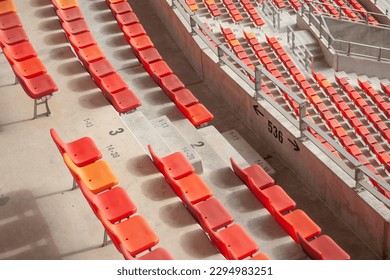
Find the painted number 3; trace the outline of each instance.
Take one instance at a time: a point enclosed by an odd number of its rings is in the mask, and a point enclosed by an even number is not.
[[[282,131],[278,130],[276,126],[274,125],[273,125],[271,121],[268,121],[268,131],[281,143],[283,143],[283,135]]]
[[[124,131],[124,129],[122,128],[118,128],[118,130],[114,131],[113,130],[108,133],[112,136],[118,135],[117,134],[125,132]]]

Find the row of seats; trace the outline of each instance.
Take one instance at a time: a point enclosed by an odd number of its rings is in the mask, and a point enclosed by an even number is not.
[[[221,16],[221,14],[222,14],[220,10],[217,6],[214,0],[203,0],[209,11],[214,18]]]
[[[362,79],[358,79],[358,83],[359,85],[364,91],[382,111],[389,119],[390,117],[390,106],[389,102],[384,99],[378,92],[375,88],[373,88],[370,82],[361,80]]]
[[[50,115],[50,110],[48,106],[48,99],[54,92],[58,91],[58,87],[52,78],[47,72],[47,69],[38,56],[24,29],[21,21],[17,13],[17,9],[12,0],[4,0],[0,2],[0,45],[6,58],[11,66],[17,80],[22,86],[27,95],[34,100],[34,119],[38,117],[37,108],[38,105],[45,104],[46,108],[46,116]]]
[[[108,163],[102,159],[102,155],[95,143],[91,138],[87,137],[80,138],[69,142],[64,142],[53,127],[50,134],[73,178],[75,183],[72,188],[79,186],[84,196],[95,214],[104,226],[105,234],[103,245],[107,245],[107,234],[118,250],[123,255],[125,259],[172,259],[170,253],[163,248],[152,249],[159,243],[158,237],[150,227],[145,219],[141,215],[137,215],[137,208],[123,187],[118,186],[118,180]]]
[[[108,0],[106,1],[133,51],[147,72],[162,89],[169,98],[174,102],[177,107],[194,126],[203,126],[213,119],[213,115],[206,108],[179,79],[168,65],[163,59],[153,44],[128,2],[125,0],[120,1],[116,0]]]
[[[82,12],[76,0],[68,1],[52,0],[52,3],[56,10],[57,15],[61,23],[63,29],[75,53],[83,65],[87,70],[96,84],[118,113],[125,113],[134,110],[141,105],[141,102],[134,92],[129,87],[125,80],[121,76],[114,68],[98,45],[85,20]]]
[[[350,256],[335,242],[328,236],[321,233],[321,229],[302,209],[296,209],[296,203],[279,185],[275,185],[275,182],[259,165],[255,164],[245,168],[240,167],[233,158],[230,158],[232,169],[236,174],[247,186],[250,190],[269,212],[286,232],[292,237],[295,242],[300,244],[303,249],[312,259],[321,260],[349,260]]]
[[[243,21],[244,18],[243,17],[232,0],[222,0],[223,3],[231,16],[231,17],[235,23]]]
[[[196,12],[198,9],[199,11],[199,9],[198,5],[197,5],[195,0],[185,0],[185,2],[190,9],[191,11]]]
[[[348,1],[351,5],[361,16],[365,21],[366,16],[369,24],[375,25],[379,25],[379,22],[371,15],[367,14],[367,11],[365,7],[360,4],[357,0],[348,0]]]
[[[180,151],[162,157],[158,156],[151,145],[148,145],[151,158],[157,168],[162,174],[172,189],[181,200],[208,236],[213,244],[226,259],[232,259],[239,260],[247,258],[254,259],[270,259],[264,253],[258,253],[259,247],[257,244],[240,225],[235,224],[232,216],[219,200],[214,197],[212,191],[200,176],[196,174],[194,168]]]
[[[386,92],[387,97],[389,97],[390,99],[390,84],[385,84],[384,82],[380,82],[381,88],[382,89],[385,94]]]
[[[223,34],[225,39],[228,43],[230,48],[232,49],[236,56],[252,70],[255,71],[255,68],[253,64],[249,58],[247,54],[237,39],[231,28],[223,28],[221,25],[221,31]],[[270,90],[264,82],[262,79],[261,83],[262,91],[274,100],[275,98],[272,94]],[[254,78],[248,74],[249,78],[254,82],[256,82]]]
[[[259,27],[265,24],[264,20],[262,19],[251,2],[248,0],[240,0],[241,3],[244,8],[248,14],[255,26]]]
[[[365,116],[374,126],[380,133],[383,137],[385,139],[390,143],[390,130],[381,118],[375,113],[371,107],[361,96],[356,90],[349,82],[347,77],[342,77],[335,74],[336,80],[339,85],[342,89],[351,98],[354,103],[361,111]]]
[[[380,162],[387,166],[390,159],[387,152],[383,148],[370,133],[360,120],[348,105],[343,101],[341,97],[337,92],[330,84],[328,80],[320,73],[314,73],[313,71],[313,76],[323,90],[326,94],[338,107],[344,118],[348,120],[351,125],[360,136],[363,140],[370,148],[377,157]],[[346,150],[353,156],[363,165],[379,177],[380,177],[379,173],[369,162],[362,152],[354,143],[351,139],[346,138],[342,143]],[[377,187],[379,191],[387,197],[390,197],[387,191],[381,186],[372,180],[370,181]]]

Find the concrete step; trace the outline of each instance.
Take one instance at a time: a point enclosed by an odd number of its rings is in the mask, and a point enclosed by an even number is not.
[[[248,142],[234,129],[229,131],[222,133],[223,136],[240,155],[247,161],[249,165],[257,164],[261,166],[269,175],[275,174],[275,170],[266,162]]]
[[[147,154],[149,154],[149,149],[148,151],[147,145],[151,144],[157,154],[163,156],[172,152],[169,147],[147,119],[144,114],[140,111],[135,112],[130,114],[122,114],[121,117],[122,120],[126,126],[134,136]]]
[[[225,162],[229,166],[231,165],[230,161],[230,157],[233,157],[239,165],[248,165],[248,163],[242,156],[226,139],[214,126],[210,126],[199,129],[198,130],[208,144],[213,147],[215,151]]]
[[[198,153],[195,150],[183,136],[179,130],[175,126],[168,118],[165,114],[164,116],[153,119],[150,120],[150,123],[157,132],[168,146],[171,151],[174,152],[179,151],[183,153],[189,161],[194,167],[197,173],[199,174],[203,173],[203,167],[202,160]]]

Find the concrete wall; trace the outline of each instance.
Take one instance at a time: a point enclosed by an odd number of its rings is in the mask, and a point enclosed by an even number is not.
[[[388,253],[390,248],[389,235],[389,229],[390,211],[367,191],[357,193],[353,188],[353,180],[323,153],[310,141],[301,143],[297,138],[298,130],[275,109],[264,100],[258,103],[247,93],[248,89],[244,87],[241,80],[225,66],[221,67],[215,63],[217,59],[210,50],[200,51],[196,38],[191,36],[188,32],[183,32],[182,22],[165,1],[148,0],[158,12],[163,22],[165,22],[176,41],[198,72],[202,74],[203,79],[210,89],[216,95],[237,114],[250,130],[269,145],[286,163],[295,173],[299,175],[342,220],[381,258],[389,258]],[[283,140],[276,138],[267,129],[269,121],[283,134]],[[301,151],[295,151],[289,140],[298,142]],[[256,114],[253,109],[253,105],[259,105],[259,110],[263,113],[264,117]]]

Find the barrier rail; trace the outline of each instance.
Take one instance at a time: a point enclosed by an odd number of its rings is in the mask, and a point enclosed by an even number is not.
[[[379,184],[390,193],[390,185],[382,179],[377,176],[359,162],[321,129],[306,117],[306,102],[300,98],[271,74],[262,66],[257,66],[254,72],[249,68],[218,40],[215,36],[191,10],[187,6],[183,0],[172,0],[171,4],[172,8],[176,8],[186,21],[191,30],[191,34],[199,36],[210,48],[218,58],[220,64],[226,65],[246,83],[255,92],[251,96],[256,100],[265,100],[282,114],[296,128],[300,131],[300,135],[299,139],[302,141],[309,139],[334,162],[350,176],[355,182],[355,189],[358,190],[362,188],[368,191],[390,208],[390,200],[383,195],[374,187],[365,180],[365,176]],[[278,104],[265,94],[261,92],[261,82],[263,75],[273,82],[279,89],[287,94],[299,104],[300,112],[298,120],[294,118]],[[352,169],[334,155],[323,145],[312,136],[306,127],[309,127],[319,134],[324,139],[341,155],[352,165]],[[254,84],[248,76],[248,75],[254,79]],[[241,68],[246,74],[242,73]],[[240,66],[239,70],[236,65]]]

